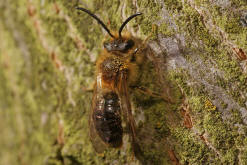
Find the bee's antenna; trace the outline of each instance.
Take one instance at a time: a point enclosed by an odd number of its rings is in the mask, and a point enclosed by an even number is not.
[[[143,14],[139,12],[137,13],[132,15],[124,21],[124,22],[121,26],[119,30],[119,36],[121,39],[121,33],[126,24],[132,19],[137,16]]]
[[[85,12],[91,16],[95,19],[96,19],[99,24],[102,25],[102,26],[112,38],[115,38],[111,33],[110,31],[106,26],[96,15],[92,13],[88,10],[84,8],[78,7],[76,7],[76,9],[81,10]]]

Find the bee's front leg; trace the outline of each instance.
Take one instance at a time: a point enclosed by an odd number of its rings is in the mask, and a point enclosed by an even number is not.
[[[93,83],[91,84],[89,85],[91,86],[87,87],[83,86],[82,89],[83,92],[93,92],[94,90],[94,88],[95,84]]]

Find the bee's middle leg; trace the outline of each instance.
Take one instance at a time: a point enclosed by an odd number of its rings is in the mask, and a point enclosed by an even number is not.
[[[166,102],[170,103],[174,103],[171,98],[161,94],[153,91],[145,87],[141,86],[130,86],[130,88],[132,88],[136,89],[141,92],[148,95],[153,97],[162,99]]]

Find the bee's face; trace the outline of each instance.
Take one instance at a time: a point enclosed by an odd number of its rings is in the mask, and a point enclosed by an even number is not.
[[[115,39],[114,40],[106,42],[104,42],[104,48],[109,52],[115,51],[126,52],[134,46],[134,41],[130,39],[131,40]]]

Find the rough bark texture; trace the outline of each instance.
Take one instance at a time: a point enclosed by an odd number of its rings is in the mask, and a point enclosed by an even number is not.
[[[0,165],[14,165],[43,164],[47,165],[92,164],[227,164],[236,164],[247,165],[247,87],[246,83],[247,71],[247,0],[127,0],[123,1],[113,0],[73,0],[69,1],[43,0],[1,0],[0,5],[0,127],[1,132],[0,141]],[[94,152],[88,136],[89,129],[88,122],[88,115],[90,111],[92,93],[84,90],[91,87],[94,81],[95,60],[100,53],[105,33],[95,20],[84,13],[76,11],[75,6],[82,6],[89,9],[98,15],[112,29],[118,29],[123,21],[128,16],[138,11],[143,12],[142,16],[129,23],[126,29],[135,36],[144,39],[151,34],[147,46],[151,48],[146,53],[148,57],[147,63],[143,68],[139,84],[170,98],[173,103],[166,102],[161,99],[143,94],[136,90],[131,90],[131,101],[137,124],[138,138],[143,153],[137,159],[134,155],[127,134],[124,138],[124,146],[119,150],[109,149],[104,154],[98,155]]]

